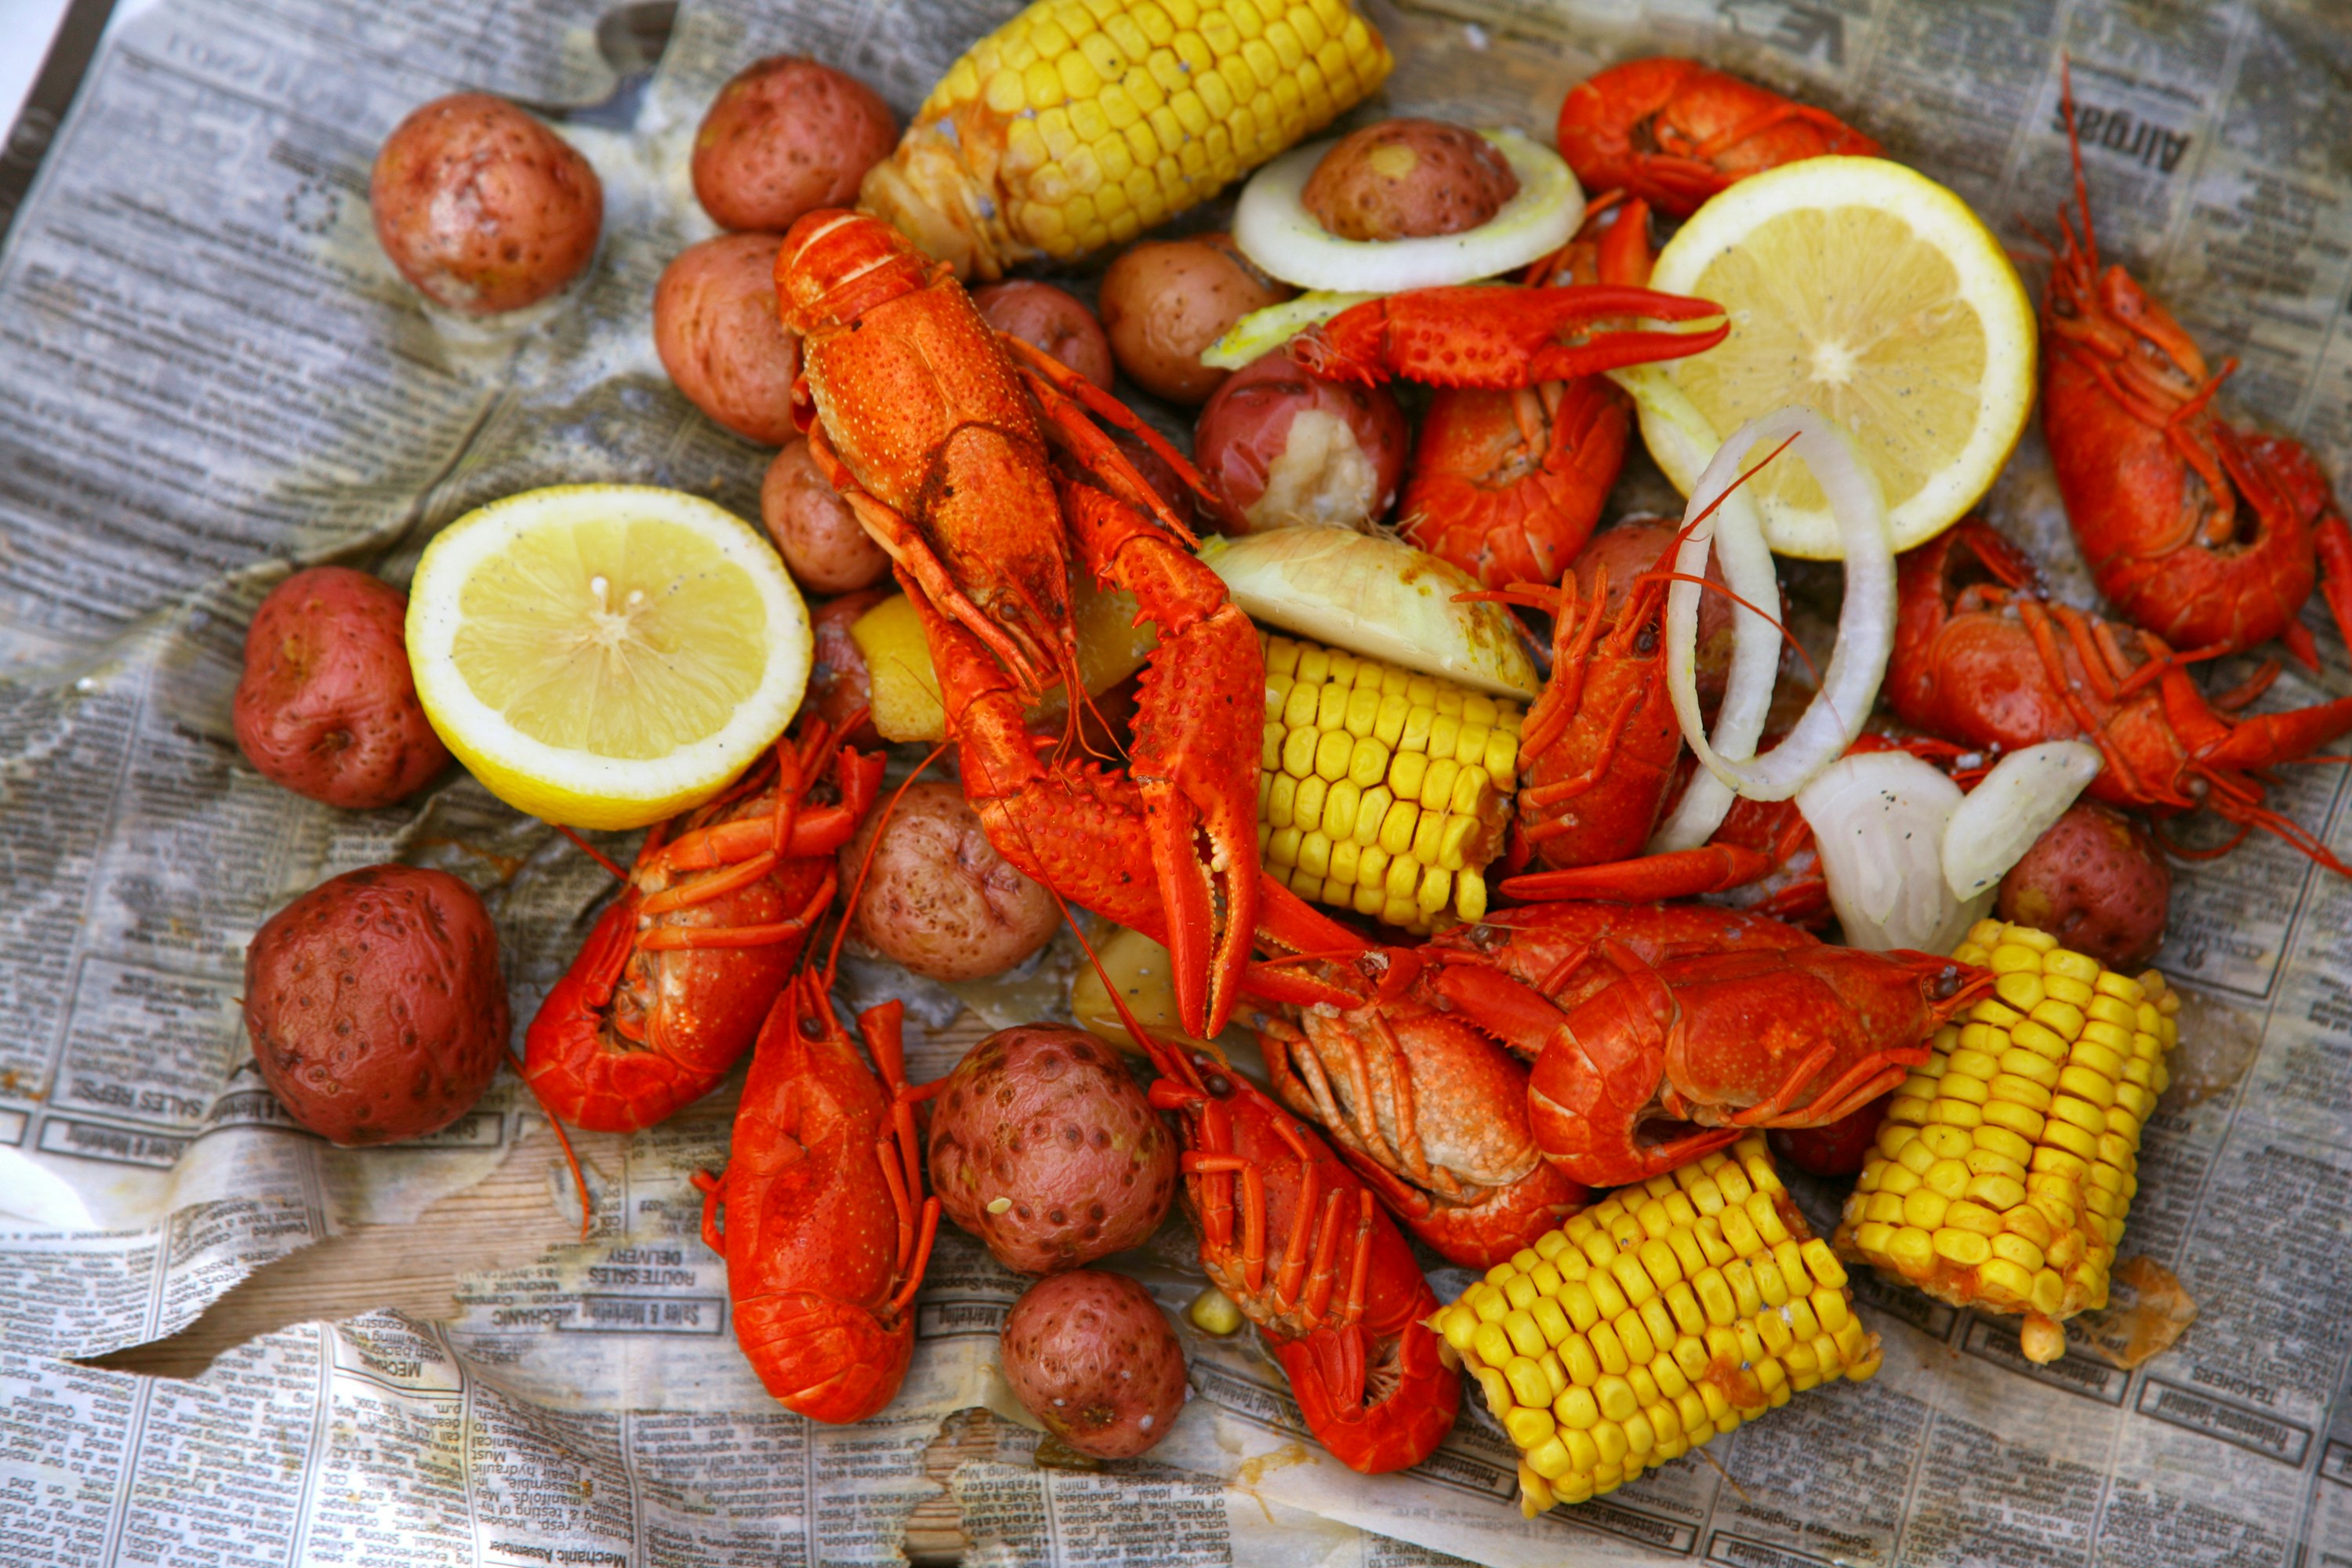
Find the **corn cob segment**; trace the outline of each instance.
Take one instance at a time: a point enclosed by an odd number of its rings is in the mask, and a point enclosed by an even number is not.
[[[1266,699],[1259,796],[1259,839],[1263,867],[1307,900],[1373,916],[1409,931],[1424,931],[1447,916],[1475,921],[1486,911],[1486,868],[1500,851],[1508,821],[1523,707],[1381,660],[1264,633]]]
[[[1878,1339],[1854,1315],[1845,1271],[1827,1244],[1814,1237],[1779,1179],[1760,1135],[1750,1135],[1731,1148],[1611,1195],[1502,1264],[1430,1320],[1449,1356],[1469,1370],[1520,1455],[1521,1509],[1528,1516],[1606,1492],[1824,1382],[1872,1377],[1882,1363]]]
[[[2021,1347],[2032,1361],[2054,1361],[2065,1348],[2063,1319],[2106,1304],[2108,1279],[2133,1194],[2141,1127],[2169,1079],[2165,1058],[2177,1039],[2179,998],[2153,969],[2134,980],[2061,946],[2046,932],[1990,920],[1979,921],[1955,956],[1995,971],[1997,991],[1933,1038],[1933,1056],[1896,1091],[1834,1237],[1837,1251],[1952,1305],[2024,1317]]]
[[[1394,63],[1379,34],[1345,0],[1039,0],[960,57],[919,110],[893,156],[867,173],[860,203],[962,276],[993,279],[1015,263],[1043,255],[1065,260],[1135,237],[1328,123],[1379,88]]]

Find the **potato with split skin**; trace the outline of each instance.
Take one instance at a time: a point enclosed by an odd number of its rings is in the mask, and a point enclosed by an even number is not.
[[[2168,923],[2173,874],[2154,833],[2139,819],[2100,804],[2077,801],[2051,826],[2002,879],[1996,897],[1999,918],[2048,932],[2066,946],[2126,973],[2147,967],[2162,944]]]
[[[589,163],[557,133],[513,104],[482,93],[462,93],[430,101],[412,112],[385,141],[372,169],[369,203],[379,243],[400,274],[431,300],[453,310],[478,317],[520,309],[558,293],[582,273],[594,254],[604,214],[601,183]]]
[[[405,799],[441,772],[450,756],[418,700],[404,643],[405,595],[363,571],[324,565],[294,574],[264,598],[247,632],[244,669],[233,702],[233,725],[240,751],[266,778],[307,797],[343,809],[373,810]]]
[[[691,176],[697,197],[712,220],[727,230],[782,233],[800,217],[819,207],[853,205],[865,171],[894,151],[897,123],[887,103],[867,86],[848,75],[803,57],[777,56],[758,60],[730,79],[719,91],[698,128],[691,158]]]
[[[862,866],[866,879],[850,915],[852,935],[865,945],[924,977],[945,982],[976,980],[1010,969],[1043,947],[1060,925],[1061,910],[1051,894],[1004,859],[984,836],[978,815],[953,783],[917,783],[877,809],[840,852],[842,887],[855,888]]]
[[[796,437],[787,442],[770,464],[761,489],[761,520],[796,581],[815,594],[845,594],[866,588],[880,581],[889,571],[890,558],[858,522],[849,505],[834,489],[818,468],[804,437]]]
[[[1460,233],[1489,223],[1518,190],[1518,180],[1501,153],[1482,136],[1465,127],[1425,119],[1400,118],[1368,126],[1341,139],[1321,158],[1300,194],[1303,205],[1329,234],[1353,241],[1380,241]]]
[[[1047,1430],[1077,1451],[1104,1458],[1131,1458],[1150,1450],[1166,1435],[1187,1398],[1186,1368],[1181,1346],[1166,1319],[1140,1284],[1125,1276],[1095,1269],[1056,1275],[1034,1285],[1013,1306],[1000,1337],[1001,1362],[1008,1383],[1022,1404]]]
[[[798,434],[791,416],[791,389],[798,369],[798,339],[780,321],[772,271],[782,239],[766,234],[734,234],[714,237],[689,247],[671,261],[657,284],[653,309],[653,329],[657,354],[678,390],[715,422],[754,442],[781,447]]]
[[[1410,446],[1406,416],[1387,389],[1323,381],[1308,374],[1282,349],[1234,372],[1208,401],[1195,426],[1194,463],[1255,530],[1298,526],[1336,526],[1368,531],[1386,516],[1395,499]]]
[[[494,930],[479,899],[465,882],[444,871],[390,864],[349,872],[320,885],[269,918],[247,947],[244,984],[244,1015],[260,1074],[296,1121],[336,1144],[357,1146],[396,1142],[438,1131],[471,1108],[494,1077],[509,1044],[509,1016]]]
[[[1203,366],[1198,356],[1244,316],[1292,297],[1293,290],[1264,274],[1242,255],[1228,234],[1213,233],[1182,239],[1139,244],[1124,252],[1105,272],[1099,297],[1101,320],[1119,370],[1149,393],[1188,407],[1202,403],[1230,373]]]
[[[1015,1271],[1044,1274],[1076,1268],[1145,1240],[1163,1219],[1174,1194],[1178,1168],[1176,1142],[1115,1049],[1082,1029],[1041,1024],[1000,1030],[976,1045],[949,1076],[934,1100],[927,1153],[933,1187],[950,1220],[982,1239],[1000,1262]]]
[[[1041,350],[1106,392],[1113,386],[1114,366],[1110,344],[1095,315],[1076,298],[1046,283],[1031,280],[1013,280],[991,284],[971,290],[971,300],[991,328]]]

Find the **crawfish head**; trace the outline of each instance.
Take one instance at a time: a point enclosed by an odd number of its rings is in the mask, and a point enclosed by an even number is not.
[[[1074,668],[1070,563],[1034,405],[992,330],[947,267],[927,261],[888,226],[866,216],[825,208],[803,216],[785,236],[775,268],[782,321],[799,335],[814,455],[845,472],[853,509],[869,533],[943,610],[981,637],[1034,695]]]

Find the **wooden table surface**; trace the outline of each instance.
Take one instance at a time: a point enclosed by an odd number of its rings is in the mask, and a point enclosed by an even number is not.
[[[578,1221],[559,1212],[551,1198],[546,1172],[562,1155],[552,1131],[541,1122],[513,1144],[495,1172],[476,1186],[435,1203],[413,1224],[364,1226],[323,1240],[255,1270],[179,1334],[94,1359],[91,1364],[168,1377],[194,1377],[224,1352],[259,1335],[306,1321],[337,1321],[387,1308],[424,1320],[445,1321],[457,1317],[456,1290],[460,1275],[533,1264],[551,1247],[578,1242]],[[918,1505],[909,1521],[906,1548],[912,1562],[929,1564],[957,1563],[969,1544],[945,1488]],[[994,1457],[993,1418],[982,1410],[950,1420],[933,1445],[926,1468],[943,1482],[962,1457]],[[594,1156],[614,1168],[626,1140],[622,1135],[573,1132],[572,1139],[583,1160]],[[969,1015],[938,1038],[968,1032],[975,1040],[986,1029]]]

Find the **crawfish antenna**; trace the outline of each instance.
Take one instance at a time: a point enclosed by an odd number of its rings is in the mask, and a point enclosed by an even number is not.
[[[575,1185],[582,1207],[581,1239],[583,1243],[590,1238],[593,1212],[592,1198],[580,1161],[561,1120],[540,1095],[527,1075],[523,1058],[509,1045],[506,1054],[509,1061],[548,1118],[550,1125],[554,1131]]]

